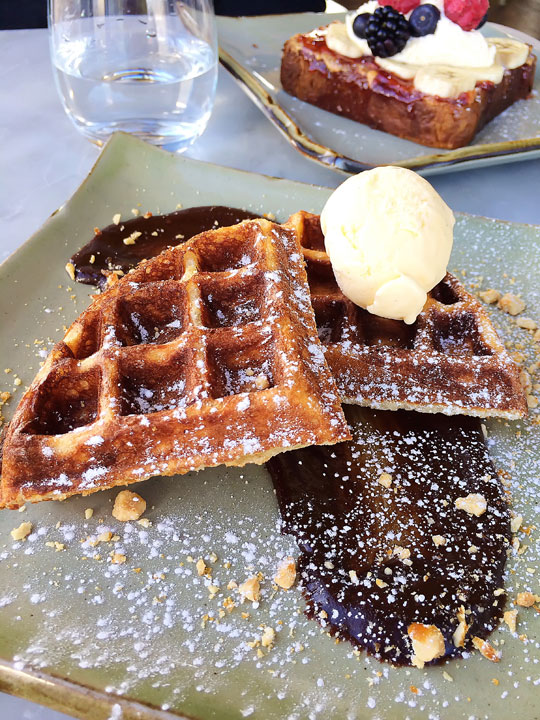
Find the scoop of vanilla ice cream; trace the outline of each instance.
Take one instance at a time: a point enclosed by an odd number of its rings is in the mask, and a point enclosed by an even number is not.
[[[321,214],[321,224],[325,239],[325,244],[337,282],[343,293],[355,303],[372,313],[387,318],[402,320],[409,324],[413,323],[424,306],[429,291],[444,277],[452,248],[454,219],[453,213],[430,184],[420,176],[407,169],[388,166],[374,169],[349,178],[332,193]]]

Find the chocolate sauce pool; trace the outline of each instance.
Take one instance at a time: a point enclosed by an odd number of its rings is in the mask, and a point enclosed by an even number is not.
[[[261,216],[244,210],[222,206],[201,206],[181,210],[165,215],[140,216],[120,223],[110,225],[95,234],[91,241],[73,255],[70,261],[75,267],[75,279],[79,282],[98,286],[102,288],[106,285],[108,273],[116,270],[126,273],[143,259],[148,259],[157,255],[169,246],[175,246],[201,232],[222,227],[233,225],[247,219],[254,219]],[[123,242],[134,233],[140,233],[131,245]]]
[[[506,596],[494,592],[504,586],[503,574],[510,537],[509,512],[503,489],[490,460],[478,419],[399,411],[376,411],[345,405],[354,440],[329,447],[312,447],[278,455],[267,463],[277,494],[284,532],[295,535],[301,551],[298,566],[309,615],[334,634],[380,658],[398,664],[410,664],[411,646],[406,627],[414,622],[437,626],[444,636],[446,657],[460,654],[464,651],[454,646],[452,636],[458,625],[457,611],[463,605],[469,627],[464,648],[470,650],[473,636],[484,638],[498,623]],[[478,517],[456,508],[454,500],[472,493],[482,494],[487,500],[487,511]],[[392,476],[390,488],[378,482],[382,472]]]
[[[437,626],[444,636],[446,658],[470,649],[473,636],[486,637],[500,619],[506,595],[494,593],[503,586],[503,573],[510,536],[509,512],[503,490],[487,452],[479,420],[463,416],[449,417],[438,414],[380,411],[345,406],[354,440],[329,447],[311,447],[278,455],[267,463],[277,494],[284,531],[295,536],[300,547],[299,569],[309,614],[331,633],[382,659],[401,665],[411,663],[411,644],[407,634],[407,626],[414,622]],[[103,229],[71,259],[77,281],[104,287],[108,271],[127,272],[141,260],[150,257],[203,231],[258,217],[250,212],[221,206],[187,208],[164,216],[141,216]],[[487,511],[478,518],[456,508],[455,500],[475,492],[487,499]],[[469,627],[464,648],[456,648],[452,640],[461,606],[465,609]],[[392,476],[389,488],[379,482],[382,472]],[[141,233],[132,245],[122,242],[133,233]]]

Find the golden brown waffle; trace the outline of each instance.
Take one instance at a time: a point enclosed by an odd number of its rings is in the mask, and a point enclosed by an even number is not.
[[[337,443],[350,437],[335,387],[318,340],[301,251],[294,232],[262,219],[202,234],[143,263],[94,300],[55,347],[21,401],[6,434],[3,452],[1,505],[14,508],[27,501],[64,498],[75,493],[85,494],[157,475],[171,475],[218,465],[243,465],[250,462],[263,463],[276,453],[309,445]]]
[[[519,369],[506,351],[481,304],[450,273],[430,292],[424,309],[414,324],[408,325],[400,321],[381,318],[358,307],[342,294],[336,282],[328,256],[324,250],[324,240],[318,216],[303,212],[292,215],[284,226],[295,229],[303,249],[319,335],[343,402],[390,410],[401,409],[515,419],[527,414],[526,400],[519,378]]]

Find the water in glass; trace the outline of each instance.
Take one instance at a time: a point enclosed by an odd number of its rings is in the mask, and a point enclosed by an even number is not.
[[[51,39],[53,64],[60,93],[66,111],[78,128],[93,140],[104,141],[115,129],[130,132],[156,144],[173,145],[179,150],[192,143],[204,130],[209,119],[214,99],[217,71],[215,43],[193,33],[193,22],[187,23],[177,13],[163,16],[133,15],[81,17],[56,23],[52,26]]]

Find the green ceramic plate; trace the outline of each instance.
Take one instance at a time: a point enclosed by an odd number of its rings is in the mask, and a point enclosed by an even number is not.
[[[345,16],[338,14],[303,13],[255,18],[218,18],[221,63],[229,70],[249,96],[295,148],[310,159],[345,172],[354,173],[376,165],[390,164],[410,167],[425,175],[531,158],[540,156],[540,72],[536,73],[535,92],[532,98],[517,103],[491,122],[476,137],[470,146],[456,150],[439,150],[420,145],[368,127],[318,108],[291,96],[282,90],[279,75],[282,48],[285,41],[294,34],[311,30]],[[490,36],[511,36],[531,44],[536,54],[540,56],[540,42],[531,37],[497,24],[488,23],[482,32]]]
[[[502,651],[502,660],[497,666],[478,655],[424,670],[394,668],[354,652],[348,643],[337,644],[302,614],[303,600],[298,588],[273,594],[271,583],[278,556],[298,553],[293,539],[280,534],[275,496],[264,468],[250,467],[243,469],[216,469],[182,477],[156,478],[135,488],[147,499],[150,527],[119,523],[110,516],[114,491],[0,513],[0,551],[2,575],[0,601],[0,688],[93,720],[170,717],[171,713],[206,720],[300,718],[476,718],[532,720],[539,717],[537,705],[540,663],[537,635],[540,619],[534,609],[520,610],[518,631],[527,641],[501,627],[492,638]],[[73,285],[63,270],[67,257],[118,212],[129,218],[132,207],[157,213],[197,204],[220,203],[273,213],[281,220],[297,209],[320,211],[330,190],[214,166],[168,154],[125,135],[114,136],[87,180],[62,209],[0,268],[0,389],[15,394],[3,411],[9,418],[24,386],[31,381],[46,351],[89,301],[90,288]],[[521,292],[528,305],[526,314],[540,320],[540,228],[460,215],[451,266],[466,273],[465,281]],[[511,596],[523,589],[540,592],[538,552],[538,493],[537,425],[497,422],[487,423],[495,465],[505,472],[517,511],[532,532],[519,535],[527,550],[510,558],[507,585]],[[245,605],[219,617],[230,580],[240,582],[256,571],[263,575],[260,607]],[[492,317],[505,337],[521,343],[529,365],[535,359],[531,335],[495,309]],[[276,629],[275,647],[260,658],[248,643],[260,637],[262,624]],[[199,577],[193,562],[202,556],[213,569],[212,581],[220,590],[210,599],[209,578]],[[33,532],[25,542],[13,542],[9,532],[24,520],[33,522]],[[109,529],[119,539],[93,546],[88,540]],[[111,565],[108,555],[114,550],[127,556],[124,565]],[[85,508],[94,509],[91,519],[85,519]]]

